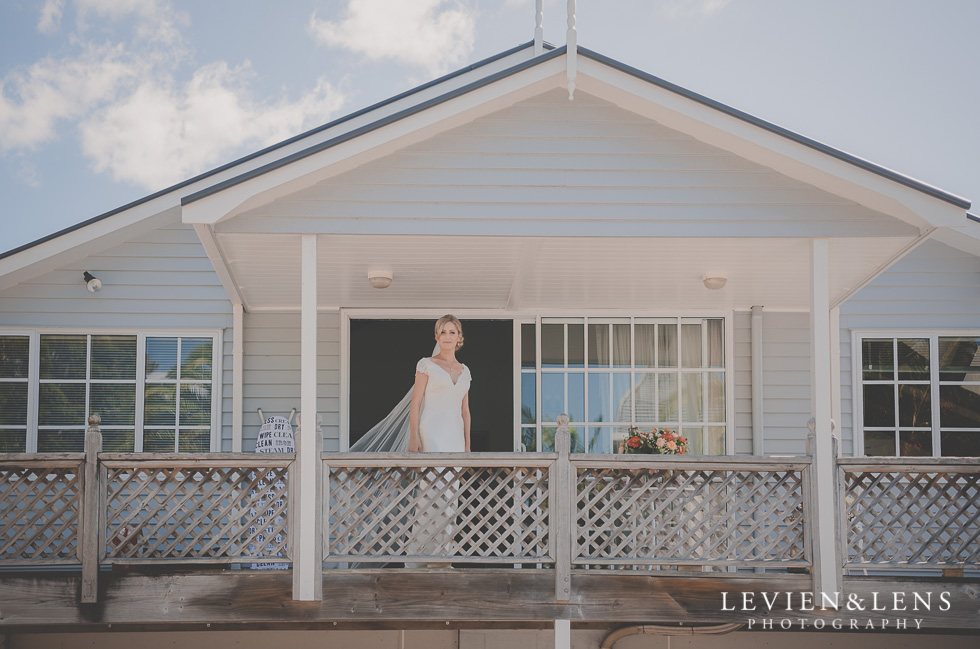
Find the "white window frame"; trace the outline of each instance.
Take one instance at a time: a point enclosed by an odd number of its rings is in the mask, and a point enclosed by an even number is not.
[[[927,457],[942,458],[939,389],[941,385],[939,374],[938,351],[938,338],[955,337],[980,337],[980,329],[921,330],[915,329],[865,329],[851,331],[851,371],[853,424],[852,428],[855,457],[865,457],[863,404],[863,370],[862,366],[863,340],[877,338],[886,339],[917,338],[928,339],[930,347],[930,393],[932,446],[933,454]],[[899,455],[898,440],[896,435],[895,457],[908,457]]]
[[[704,368],[682,368],[679,355],[677,369],[679,382],[684,373],[722,372],[725,377],[725,422],[688,422],[689,426],[714,427],[722,424],[725,428],[725,447],[727,455],[734,455],[735,436],[734,415],[734,318],[732,311],[697,311],[681,313],[617,312],[594,311],[571,314],[566,310],[559,313],[538,314],[533,318],[515,318],[514,342],[515,356],[515,449],[522,449],[524,428],[532,428],[520,422],[522,374],[532,373],[521,367],[521,355],[522,343],[521,324],[535,324],[535,329],[536,421],[535,425],[536,447],[541,450],[543,426],[555,426],[554,422],[543,422],[542,417],[542,374],[568,372],[569,368],[546,371],[542,369],[541,332],[542,321],[548,319],[564,319],[581,321],[586,331],[586,367],[588,357],[588,325],[590,319],[628,319],[630,323],[631,347],[630,368],[608,369],[612,373],[622,373],[630,376],[638,371],[635,367],[635,323],[638,318],[676,319],[679,334],[681,321],[692,319],[718,319],[724,321],[724,367],[712,370]],[[585,374],[585,398],[588,399],[588,368],[584,367],[580,370]],[[632,418],[630,425],[636,424],[635,402],[631,408]],[[590,422],[584,422],[585,427],[591,426]],[[652,369],[649,373],[658,373]]]
[[[55,327],[15,328],[0,327],[0,335],[30,337],[30,359],[28,387],[28,423],[26,445],[26,453],[36,453],[38,440],[38,411],[40,380],[40,339],[41,335],[133,336],[137,337],[137,357],[134,423],[134,452],[142,452],[143,428],[143,403],[145,384],[145,350],[146,338],[168,337],[187,338],[212,338],[211,418],[209,452],[216,452],[220,445],[222,392],[223,382],[223,331],[219,329],[156,329],[70,328]],[[90,413],[86,404],[85,427]],[[87,376],[84,382],[89,387],[91,383]]]

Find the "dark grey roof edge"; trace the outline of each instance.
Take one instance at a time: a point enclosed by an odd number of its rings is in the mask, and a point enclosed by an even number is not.
[[[971,201],[894,171],[802,135],[709,98],[596,52],[580,46],[577,51],[584,56],[679,95],[725,113],[741,120],[878,175],[964,209],[971,208]]]
[[[0,253],[1,260],[65,235],[190,185],[276,150],[417,93],[526,49],[533,47],[534,41],[529,41],[469,65],[465,67],[359,110],[262,149],[171,186],[101,214],[7,251]],[[552,43],[544,42],[544,49],[549,50],[557,49]]]
[[[980,223],[980,216],[975,215],[968,212],[966,216],[967,216],[967,218],[973,221]]]
[[[566,47],[562,46],[544,54],[431,99],[415,105],[371,123],[274,161],[186,196],[181,199],[181,205],[187,205],[255,178],[368,133],[466,94],[528,69],[548,60],[559,57],[565,53]]]

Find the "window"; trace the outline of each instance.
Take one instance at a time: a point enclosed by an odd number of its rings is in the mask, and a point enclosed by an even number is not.
[[[39,332],[0,334],[0,450],[28,452],[77,452],[83,450],[88,417],[92,412],[100,415],[104,450],[122,452],[140,451],[161,452],[209,452],[215,415],[212,402],[217,347],[215,335],[152,335],[137,333],[97,333]]]
[[[931,333],[896,336],[863,334],[854,336],[860,347],[859,415],[860,433],[865,456],[980,456],[980,334],[940,335]]]
[[[542,318],[539,324],[521,324],[521,442],[526,450],[553,450],[557,414],[569,414],[573,452],[612,453],[631,425],[645,429],[668,427],[690,438],[692,454],[722,454],[726,453],[727,396],[725,320],[721,318]]]

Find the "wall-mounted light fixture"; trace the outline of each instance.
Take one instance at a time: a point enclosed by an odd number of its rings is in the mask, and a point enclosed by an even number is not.
[[[388,287],[392,283],[393,277],[393,272],[389,269],[370,269],[367,274],[368,280],[371,286],[378,289],[383,289]]]
[[[702,278],[703,283],[706,288],[710,290],[716,290],[724,288],[727,283],[727,277],[726,273],[712,272],[710,273],[705,273]]]
[[[88,291],[94,293],[100,291],[102,287],[102,281],[97,278],[86,270],[83,274],[83,278],[86,284]]]

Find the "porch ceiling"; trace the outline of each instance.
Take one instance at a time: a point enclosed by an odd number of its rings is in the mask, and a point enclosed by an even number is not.
[[[759,304],[775,310],[809,310],[810,239],[632,238],[351,235],[319,235],[318,300],[320,308],[531,310],[567,310],[614,309],[675,312],[708,309],[743,309]],[[300,235],[221,233],[216,235],[218,247],[249,311],[298,311],[300,307]],[[830,243],[831,268],[830,289],[832,302],[857,287],[912,241],[910,237],[833,239]],[[381,290],[370,287],[366,275],[371,268],[388,268],[395,277],[390,287]],[[729,277],[726,288],[708,291],[702,283],[704,273],[722,273]]]

